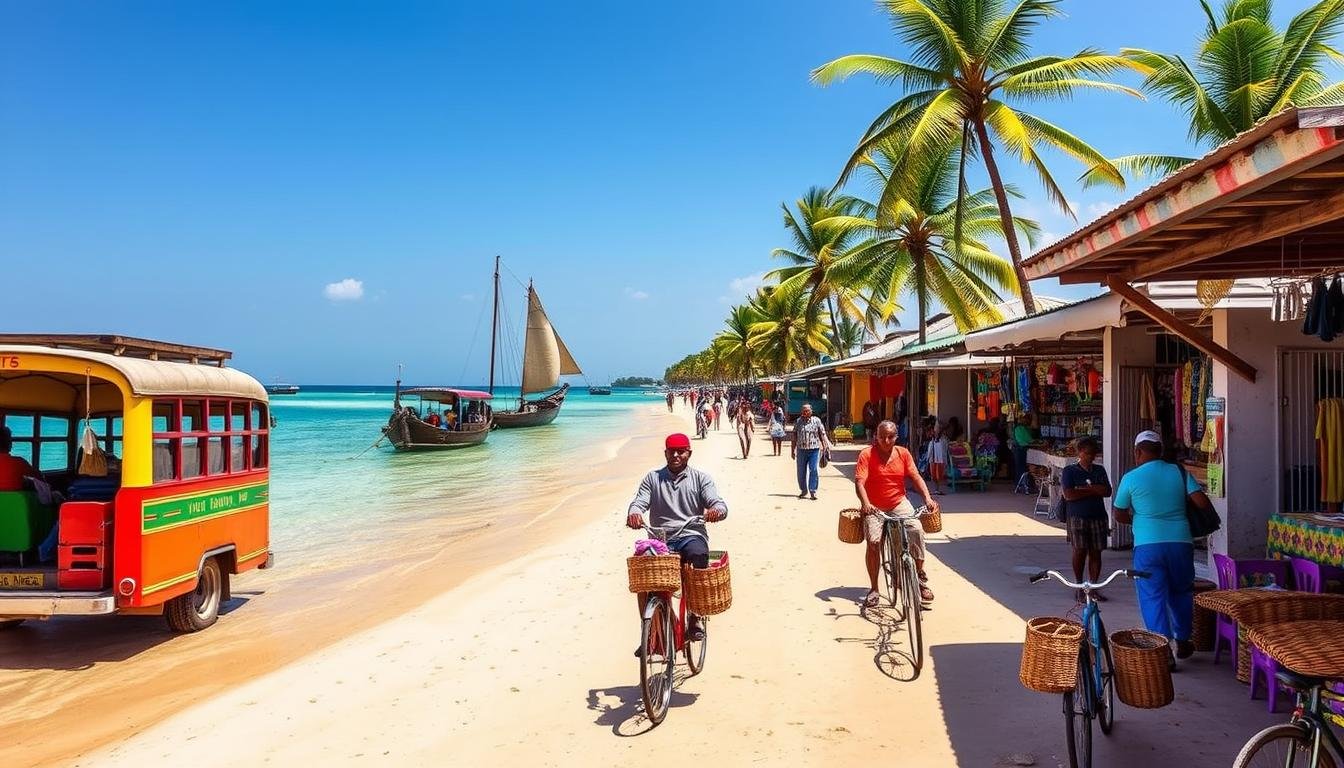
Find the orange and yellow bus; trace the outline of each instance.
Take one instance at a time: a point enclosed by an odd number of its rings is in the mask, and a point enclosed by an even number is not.
[[[193,632],[212,626],[229,594],[231,576],[272,565],[269,543],[269,418],[267,392],[254,378],[225,366],[230,352],[116,336],[30,335],[0,334],[0,422],[12,437],[11,455],[25,459],[37,472],[18,489],[0,490],[0,628],[61,615],[162,613],[175,631]],[[87,462],[82,437],[89,426],[96,442],[106,460]]]

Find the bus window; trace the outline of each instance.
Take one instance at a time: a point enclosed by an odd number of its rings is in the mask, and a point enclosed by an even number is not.
[[[204,439],[196,437],[181,438],[181,454],[182,458],[181,479],[188,479],[202,476],[203,472],[202,452],[205,445]]]
[[[153,483],[175,480],[178,475],[176,463],[178,444],[178,439],[160,438],[156,437],[153,442]]]
[[[260,403],[252,403],[251,410],[250,428],[252,432],[251,459],[251,466],[254,470],[268,466],[268,434],[269,426],[267,407]]]

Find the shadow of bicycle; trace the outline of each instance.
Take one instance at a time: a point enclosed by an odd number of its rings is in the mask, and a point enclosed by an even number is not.
[[[610,727],[614,735],[625,737],[639,736],[652,730],[655,726],[645,714],[641,689],[638,684],[605,688],[589,689],[587,696],[587,709],[599,713],[593,723],[600,726]],[[674,717],[672,710],[692,704],[698,699],[699,693],[684,693],[677,689],[690,677],[688,669],[680,666],[674,671],[674,685],[667,717]]]
[[[875,628],[874,637],[835,637],[836,642],[861,644],[873,650],[874,654],[873,661],[878,670],[889,678],[902,682],[911,682],[919,676],[920,670],[914,663],[913,654],[908,646],[908,635],[906,631],[901,610],[887,605],[864,607],[863,602],[867,594],[867,589],[850,587],[834,587],[815,593],[816,597],[824,602],[847,604],[853,607],[853,612],[843,612],[832,607],[827,614],[837,620],[853,617],[861,617]]]

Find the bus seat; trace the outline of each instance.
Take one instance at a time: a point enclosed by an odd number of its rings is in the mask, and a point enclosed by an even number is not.
[[[16,491],[14,492],[0,492],[0,551],[22,553],[36,548],[48,534],[54,524],[54,511],[39,504],[36,493],[29,491]]]

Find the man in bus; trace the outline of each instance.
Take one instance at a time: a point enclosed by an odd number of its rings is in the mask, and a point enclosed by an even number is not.
[[[664,467],[650,472],[645,476],[627,511],[627,526],[640,531],[645,524],[645,513],[649,514],[649,527],[666,529],[670,535],[694,518],[703,516],[706,522],[717,522],[726,518],[728,511],[726,503],[721,497],[712,478],[706,472],[688,467],[692,450],[689,436],[676,432],[666,438],[664,454],[666,462]],[[685,525],[680,534],[667,542],[668,549],[681,557],[682,563],[698,568],[708,568],[708,535],[704,523]],[[692,614],[687,631],[689,639],[698,640],[704,636],[699,626],[699,618]]]
[[[10,428],[5,426],[0,426],[0,491],[21,491],[24,487],[24,478],[32,478],[41,479],[40,473],[25,459],[11,454],[13,443],[12,432]]]
[[[918,491],[932,512],[937,512],[939,508],[918,471],[913,457],[907,449],[896,444],[897,430],[894,422],[885,420],[878,423],[873,443],[860,451],[855,468],[855,487],[860,504],[866,544],[865,560],[870,582],[870,590],[864,602],[866,607],[875,607],[878,602],[878,570],[884,522],[878,511],[905,516],[913,515],[915,509],[905,493],[907,480]],[[926,605],[934,599],[924,568],[925,552],[923,531],[916,518],[903,521],[919,578],[921,603]]]

